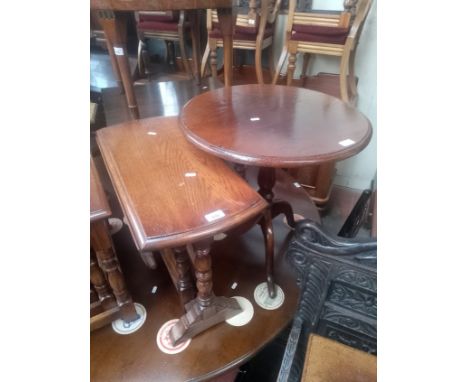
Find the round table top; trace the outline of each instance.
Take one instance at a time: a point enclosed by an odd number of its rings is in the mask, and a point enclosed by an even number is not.
[[[338,99],[325,94],[307,89],[277,85],[241,85],[213,90],[197,96],[192,99],[184,106],[180,115],[179,124],[187,139],[203,150],[229,161],[245,164],[268,167],[293,167],[345,159],[358,153],[369,143],[372,133],[371,123],[362,113]]]

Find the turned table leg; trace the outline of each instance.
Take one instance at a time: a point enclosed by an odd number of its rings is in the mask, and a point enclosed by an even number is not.
[[[117,62],[120,75],[118,79],[122,80],[129,109],[133,119],[139,119],[139,112],[133,86],[133,81],[131,75],[126,46],[127,21],[125,14],[120,13],[107,10],[99,10],[98,13],[103,30],[106,37],[108,49],[113,49],[108,53],[115,56]]]
[[[180,318],[178,322],[172,328],[169,335],[174,346],[188,339],[193,337],[211,327],[242,312],[241,308],[235,299],[219,296],[215,296],[212,290],[212,275],[210,249],[211,239],[195,244],[195,259],[194,263],[196,279],[196,284],[198,292],[195,299],[186,304],[186,314]]]
[[[120,270],[119,263],[114,251],[107,225],[105,220],[99,220],[91,223],[91,244],[99,263],[101,269],[107,274],[107,278],[112,289],[114,295],[118,303],[122,318],[127,323],[135,320],[139,318],[134,306],[132,299],[128,291],[122,274]]]
[[[259,222],[261,226],[265,242],[266,267],[268,291],[271,298],[276,297],[276,288],[274,282],[274,239],[272,227],[272,219],[281,214],[285,215],[289,225],[294,228],[295,224],[292,208],[288,202],[280,200],[274,200],[274,196],[273,189],[276,182],[276,168],[262,167],[259,170],[258,176],[259,194],[269,203],[269,207],[262,218]]]
[[[102,271],[99,267],[95,258],[91,251],[90,266],[90,280],[96,292],[101,305],[105,311],[114,308],[117,304],[113,295],[109,288],[106,280],[104,275]]]
[[[200,36],[200,17],[199,10],[189,10],[189,16],[191,23],[192,54],[193,64],[193,70],[197,85],[201,85],[201,72],[200,67],[201,63]]]
[[[174,285],[178,293],[182,308],[184,310],[187,303],[195,298],[196,293],[191,270],[191,262],[185,247],[179,247],[172,249],[166,249],[161,252],[162,258],[170,275]]]
[[[274,196],[273,189],[276,182],[276,168],[260,167],[258,175],[259,194],[270,204],[271,214],[271,218],[273,219],[280,214],[284,214],[285,215],[289,225],[294,228],[295,223],[291,205],[287,201],[281,200],[274,200]]]
[[[217,11],[219,22],[219,24],[223,38],[224,60],[224,82],[225,86],[232,86],[232,79],[233,57],[233,33],[234,27],[236,20],[237,12],[236,8],[218,8]]]

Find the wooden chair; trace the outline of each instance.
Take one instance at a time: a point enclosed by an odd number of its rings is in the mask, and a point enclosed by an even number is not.
[[[184,11],[156,11],[152,12],[135,12],[135,16],[137,24],[137,32],[139,40],[138,55],[138,64],[140,75],[149,75],[148,64],[149,64],[148,55],[146,47],[146,39],[152,38],[164,40],[166,44],[166,58],[169,63],[175,62],[174,46],[173,43],[178,42],[180,46],[181,57],[186,73],[192,78],[192,72],[187,57],[185,43],[185,34],[187,29],[191,25],[186,16]]]
[[[249,0],[249,9],[247,14],[238,14],[237,16],[233,39],[233,49],[251,50],[255,50],[255,65],[256,75],[258,83],[263,84],[262,57],[262,51],[270,46],[269,61],[270,59],[270,69],[273,75],[274,66],[273,59],[273,48],[274,28],[279,7],[282,0],[261,0],[260,11],[258,11],[256,0]],[[218,26],[219,22],[216,10],[207,10],[207,23],[208,39],[206,48],[202,59],[201,74],[204,75],[209,57],[210,61],[211,73],[213,77],[217,77],[217,72],[216,51],[218,47],[223,47],[223,41],[221,32]]]
[[[287,74],[287,86],[291,85],[296,66],[296,53],[304,53],[304,61],[301,77],[305,77],[311,54],[334,56],[340,57],[341,61],[339,78],[340,84],[340,95],[342,100],[347,103],[356,103],[357,89],[354,65],[356,49],[363,26],[373,0],[344,0],[344,12],[323,11],[305,12],[296,10],[297,0],[291,0],[289,4],[289,13],[286,28],[286,35],[285,44],[274,74],[273,83],[277,82],[282,66],[289,55],[289,62]],[[304,186],[309,190],[312,198],[319,208],[324,208],[329,200],[335,171],[335,162],[330,162],[322,165],[305,167],[290,172]]]
[[[289,55],[289,63],[287,73],[287,85],[291,85],[296,65],[296,53],[304,53],[303,75],[306,73],[311,54],[324,55],[340,57],[340,91],[341,99],[348,103],[354,101],[357,96],[357,90],[354,63],[356,51],[362,29],[373,0],[344,0],[344,12],[315,11],[311,12],[297,12],[296,7],[297,0],[290,0],[289,5],[289,12],[286,29],[286,37],[285,44],[274,75],[273,83],[277,82],[282,66]]]

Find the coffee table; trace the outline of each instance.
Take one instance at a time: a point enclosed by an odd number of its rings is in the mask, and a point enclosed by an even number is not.
[[[161,11],[186,10],[191,13],[197,28],[199,19],[195,9],[217,9],[224,46],[224,77],[226,86],[232,86],[232,64],[233,28],[236,18],[236,1],[232,0],[91,0],[90,5],[92,10],[98,10],[99,18],[107,40],[107,45],[113,68],[119,82],[123,83],[123,87],[131,114],[134,119],[139,119],[139,112],[133,87],[133,83],[130,73],[126,45],[127,21],[122,11]],[[196,72],[200,73],[198,69],[200,61],[199,36],[194,39],[194,61]]]
[[[183,107],[179,119],[179,125],[188,140],[200,149],[231,162],[239,164],[260,167],[258,178],[259,192],[267,201],[270,207],[260,222],[267,246],[272,248],[273,234],[271,220],[281,213],[285,214],[289,225],[294,227],[294,219],[291,205],[285,200],[275,200],[273,190],[276,180],[276,168],[290,168],[341,160],[351,157],[365,148],[371,139],[372,129],[370,121],[356,109],[347,105],[337,98],[318,92],[306,89],[276,85],[243,85],[216,89],[194,97]],[[272,250],[268,254],[267,264],[269,275],[273,273],[273,255]],[[273,280],[268,280],[269,292],[272,297],[276,294]]]

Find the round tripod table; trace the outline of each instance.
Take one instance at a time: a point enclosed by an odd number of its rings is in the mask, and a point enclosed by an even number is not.
[[[281,213],[285,214],[290,226],[294,226],[294,219],[291,205],[283,200],[274,200],[273,188],[276,181],[275,168],[290,168],[346,159],[356,154],[366,147],[371,138],[372,128],[369,120],[355,108],[349,106],[340,100],[322,93],[306,89],[276,85],[243,85],[226,88],[216,89],[194,97],[183,107],[179,120],[179,124],[187,139],[200,149],[234,163],[260,167],[258,178],[259,192],[268,202],[270,206],[261,222],[267,248],[267,271],[270,296],[276,295],[272,278],[273,270],[273,236],[271,220]]]

